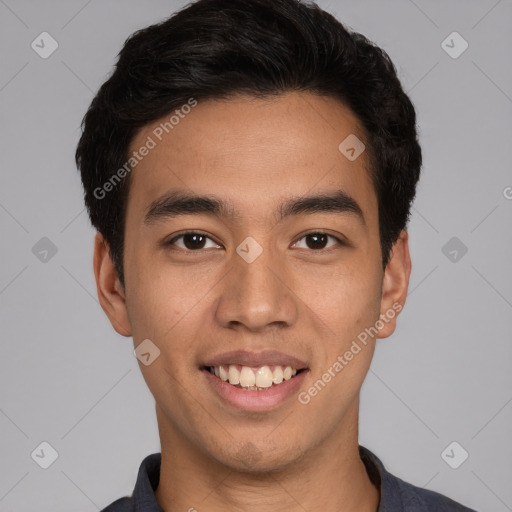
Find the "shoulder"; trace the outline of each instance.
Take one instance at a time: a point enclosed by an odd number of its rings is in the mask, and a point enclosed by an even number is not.
[[[124,497],[118,499],[99,512],[133,512],[134,510],[133,499],[130,497]]]
[[[113,502],[100,512],[136,512],[140,511],[151,512],[163,512],[156,499],[155,492],[158,486],[160,475],[161,453],[155,453],[145,457],[140,465],[134,490],[131,495],[122,497]]]
[[[392,475],[388,475],[396,481],[396,486],[399,491],[403,506],[404,512],[477,512],[439,493],[415,486]]]
[[[439,493],[418,487],[403,480],[388,472],[379,458],[373,453],[363,446],[359,446],[360,455],[362,460],[366,467],[370,479],[380,490],[381,497],[378,512],[477,512]]]

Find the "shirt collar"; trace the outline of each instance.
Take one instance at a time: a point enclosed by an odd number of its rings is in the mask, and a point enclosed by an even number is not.
[[[164,512],[158,503],[155,496],[155,492],[158,486],[160,478],[161,453],[154,453],[145,457],[140,466],[135,487],[133,492],[134,512]]]
[[[403,512],[403,505],[400,497],[401,493],[398,479],[387,471],[379,458],[369,450],[359,444],[359,450],[360,456],[365,466],[370,479],[375,486],[380,489],[380,500],[377,512]]]

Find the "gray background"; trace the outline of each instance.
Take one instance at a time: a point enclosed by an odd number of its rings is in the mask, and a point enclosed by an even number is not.
[[[423,174],[410,226],[413,267],[409,297],[394,337],[379,342],[372,368],[362,389],[360,443],[373,450],[394,474],[417,485],[438,491],[481,511],[512,511],[512,403],[512,284],[512,187],[512,58],[512,4],[511,0],[436,1],[418,0],[330,1],[318,2],[354,30],[364,33],[389,53],[417,109],[424,160]],[[81,186],[73,158],[81,119],[97,88],[105,80],[126,37],[135,30],[165,18],[185,3],[176,1],[94,0],[52,1],[0,0],[0,88],[1,144],[0,231],[1,235],[0,296],[1,348],[0,377],[0,511],[93,511],[132,491],[141,459],[160,449],[153,400],[142,379],[131,341],[116,334],[98,304],[92,270],[93,234],[83,207]],[[48,59],[42,59],[30,46],[42,31],[48,31],[60,46]],[[458,469],[450,468],[440,454],[455,440],[470,454]],[[43,440],[58,452],[58,459],[45,471],[30,456]],[[470,44],[467,50],[454,60],[440,44],[455,30]],[[44,236],[54,243],[58,251],[43,258]],[[449,455],[456,462],[462,452],[458,447]],[[447,42],[459,50],[461,41]],[[443,250],[452,236],[458,239]]]

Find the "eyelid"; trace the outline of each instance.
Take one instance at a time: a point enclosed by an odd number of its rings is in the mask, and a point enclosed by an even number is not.
[[[188,234],[195,234],[203,236],[219,246],[222,246],[218,242],[213,239],[208,233],[195,229],[197,230],[186,230],[178,233],[174,235],[171,239],[164,241],[164,246],[175,246],[175,241]],[[189,250],[191,249],[184,249],[180,247],[179,249],[186,252],[201,252],[206,249]]]
[[[319,234],[328,236],[336,241],[338,246],[345,246],[349,245],[347,241],[343,237],[332,234],[321,229],[314,229],[316,230],[311,230],[307,232],[300,235],[293,244],[294,245],[298,243],[301,240],[309,235]],[[317,253],[329,251],[332,247],[325,249],[317,249],[319,250],[306,249],[311,252],[319,252]]]
[[[338,246],[345,246],[350,244],[342,237],[334,235],[321,229],[317,229],[315,230],[311,230],[302,234],[293,242],[292,247],[301,240],[309,235],[319,234],[321,235],[325,235],[336,241]],[[164,246],[174,246],[176,241],[180,238],[188,234],[193,234],[202,235],[217,245],[222,247],[222,245],[217,242],[207,233],[200,230],[185,230],[174,235],[170,240],[164,241]],[[181,250],[188,252],[201,252],[206,249],[200,249],[194,250],[179,248]],[[326,249],[320,249],[316,250],[310,249],[305,249],[311,252],[324,252],[329,250],[330,248]]]

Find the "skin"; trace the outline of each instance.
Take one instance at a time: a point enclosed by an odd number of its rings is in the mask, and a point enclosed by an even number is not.
[[[305,406],[293,396],[271,412],[244,412],[229,406],[214,392],[198,367],[209,357],[239,348],[256,352],[271,348],[305,360],[309,368],[300,391],[308,390],[349,347],[354,339],[395,305],[405,303],[411,266],[406,230],[401,233],[384,272],[381,262],[377,200],[367,169],[366,152],[351,162],[337,148],[350,133],[365,141],[365,133],[357,117],[338,100],[295,91],[265,100],[239,96],[226,100],[200,102],[133,170],[126,217],[124,264],[125,290],[120,284],[103,237],[98,233],[95,240],[94,267],[99,300],[117,333],[133,337],[136,346],[147,337],[160,348],[161,354],[149,367],[138,363],[155,401],[162,451],[161,479],[155,496],[164,510],[253,511],[377,511],[380,491],[371,484],[358,452],[359,393],[374,353],[375,337]],[[219,218],[206,214],[186,215],[144,224],[145,210],[162,193],[179,189],[196,194],[210,194],[231,201],[237,217]],[[308,194],[336,192],[339,188],[356,200],[364,215],[364,223],[354,214],[320,212],[290,216],[278,223],[273,213],[283,200]],[[203,249],[187,249],[183,237],[173,245],[163,245],[184,230],[197,230],[210,236]],[[263,253],[250,265],[236,253],[236,247],[249,235],[261,245]],[[307,243],[309,235],[321,230],[348,243],[342,246],[330,237],[323,248]],[[143,127],[132,142],[131,149],[138,149],[161,121]],[[377,338],[385,338],[395,330],[396,315],[380,331]]]

